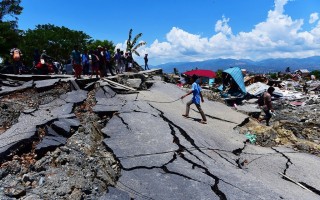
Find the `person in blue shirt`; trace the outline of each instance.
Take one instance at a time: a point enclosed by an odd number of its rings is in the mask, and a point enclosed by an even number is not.
[[[109,69],[110,74],[113,76],[115,75],[113,72],[113,68],[111,62],[111,56],[108,50],[109,49],[104,48],[106,60],[106,68]]]
[[[204,100],[201,91],[202,90],[199,84],[199,79],[197,75],[193,75],[192,78],[193,83],[192,86],[192,90],[186,94],[181,97],[181,99],[182,99],[187,96],[191,94],[191,93],[193,94],[193,98],[188,102],[187,102],[186,106],[186,110],[185,114],[182,115],[185,117],[189,117],[189,113],[190,107],[191,104],[195,104],[198,110],[201,115],[202,119],[200,122],[201,123],[206,124],[207,122],[206,116],[205,115],[200,105],[200,99],[202,103]]]

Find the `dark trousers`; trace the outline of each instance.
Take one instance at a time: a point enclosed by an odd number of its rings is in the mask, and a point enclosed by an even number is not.
[[[206,117],[200,105],[201,104],[195,104],[198,110],[201,115],[203,121],[207,121]],[[184,113],[188,116],[189,115],[190,105],[194,103],[193,102],[191,99],[188,103],[187,101],[186,108],[186,113]]]
[[[84,63],[83,66],[83,74],[85,75],[89,75],[89,63]]]
[[[147,63],[145,63],[145,70],[148,70],[146,69],[150,70],[150,68],[149,68]]]
[[[100,63],[99,69],[100,71],[100,75],[101,77],[105,77],[107,75],[106,72],[106,64],[104,63]]]
[[[109,70],[111,75],[114,76],[115,74],[113,72],[113,68],[110,62],[107,62],[106,64],[106,68]]]
[[[14,61],[12,67],[13,67],[12,70],[13,74],[17,74],[21,72],[22,68],[22,62],[20,61]]]
[[[266,119],[266,125],[269,126],[269,122],[272,116],[270,112],[270,110],[263,110],[265,114],[264,119],[265,121]]]

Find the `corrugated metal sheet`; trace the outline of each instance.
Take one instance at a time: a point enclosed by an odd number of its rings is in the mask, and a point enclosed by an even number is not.
[[[232,67],[234,68],[230,68],[223,71],[223,73],[226,73],[230,75],[235,81],[239,87],[241,89],[242,93],[246,94],[247,93],[246,90],[244,82],[244,78],[241,70],[239,67]]]
[[[254,83],[246,87],[246,90],[250,95],[257,96],[261,95],[263,92],[267,91],[270,86],[266,84],[259,82],[255,82],[257,83]],[[277,87],[273,87],[275,88],[275,91],[273,93],[274,95],[282,97],[284,96],[283,92]]]
[[[295,72],[308,73],[310,73],[308,69],[298,69],[300,70],[296,70]]]

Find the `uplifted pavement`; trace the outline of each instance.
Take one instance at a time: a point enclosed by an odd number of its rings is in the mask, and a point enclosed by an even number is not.
[[[108,149],[114,153],[121,166],[121,175],[115,187],[99,199],[235,199],[319,199],[320,174],[317,169],[320,164],[320,158],[312,155],[296,152],[291,149],[282,147],[266,148],[253,145],[246,143],[246,137],[238,133],[236,127],[241,126],[249,120],[248,116],[235,111],[221,103],[206,101],[201,105],[209,121],[206,125],[199,123],[200,117],[193,104],[190,114],[191,118],[185,118],[181,116],[185,110],[185,104],[191,97],[185,98],[183,103],[179,98],[186,93],[174,85],[157,81],[149,91],[142,91],[138,94],[108,96],[107,104],[116,106],[118,110],[102,130],[106,137],[104,142]],[[298,184],[304,186],[310,190],[302,189]],[[104,105],[103,100],[100,100],[100,105]],[[291,181],[282,176],[290,177]]]

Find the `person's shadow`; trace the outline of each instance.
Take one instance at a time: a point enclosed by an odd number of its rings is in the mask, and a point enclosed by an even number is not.
[[[200,123],[201,121],[201,119],[200,118],[188,117],[186,118]]]

